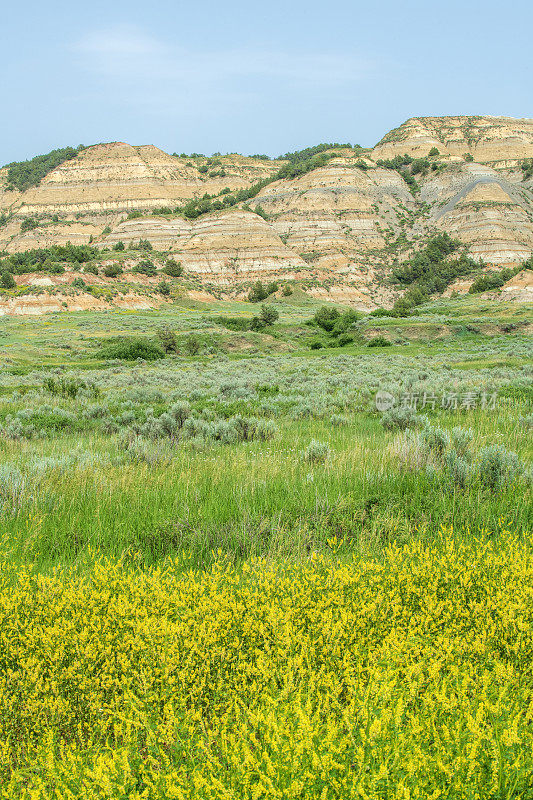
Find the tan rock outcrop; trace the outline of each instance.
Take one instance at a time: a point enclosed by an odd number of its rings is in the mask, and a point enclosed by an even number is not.
[[[168,205],[175,205],[205,193],[216,194],[226,187],[233,189],[247,186],[275,172],[280,163],[244,157],[239,155],[219,157],[220,165],[209,171],[216,174],[223,169],[226,175],[212,177],[201,174],[193,161],[172,156],[151,145],[137,147],[124,143],[116,142],[92,146],[80,152],[76,158],[65,162],[47,175],[38,186],[28,190],[21,195],[17,192],[3,192],[2,206],[10,208],[16,215],[45,214],[66,214],[146,210]]]
[[[374,158],[387,159],[406,153],[414,157],[426,156],[432,148],[436,147],[442,155],[459,156],[469,153],[480,163],[503,162],[533,157],[533,120],[486,116],[422,117],[409,119],[399,127],[390,131],[373,150]]]
[[[523,270],[505,283],[501,290],[502,295],[504,299],[511,299],[520,302],[533,302],[533,271],[529,270]]]
[[[39,295],[24,295],[19,297],[5,298],[0,298],[0,317],[8,315],[27,316],[39,316],[45,314],[66,311],[103,310],[114,306],[130,310],[147,310],[161,304],[151,298],[136,295],[132,293],[118,296],[110,303],[100,298],[95,298],[88,294],[72,297],[60,295],[56,296],[47,294]]]
[[[233,282],[274,273],[293,278],[298,271],[305,270],[307,265],[294,251],[285,245],[273,227],[256,214],[236,209],[229,211],[208,215],[196,221],[192,227],[192,234],[186,243],[174,245],[173,249],[186,271],[214,279],[218,282]]]
[[[527,190],[523,189],[521,183],[514,183],[509,179],[516,174],[497,171],[489,166],[462,162],[444,171],[429,176],[422,184],[420,199],[428,203],[429,211],[424,223],[445,231],[469,246],[471,256],[491,264],[507,264],[526,259],[533,251],[533,197],[530,202]]]
[[[127,246],[132,243],[137,243],[141,240],[148,240],[156,250],[169,250],[179,243],[187,241],[192,234],[193,226],[191,222],[180,217],[167,218],[154,216],[149,216],[130,220],[122,221],[115,226],[112,232],[103,239],[102,245],[112,246],[121,241]]]
[[[150,241],[157,248],[171,251],[172,256],[181,262],[188,273],[206,277],[215,282],[224,284],[275,273],[293,277],[297,271],[306,270],[307,265],[295,252],[285,245],[272,226],[255,213],[238,209],[231,209],[212,214],[208,214],[192,222],[180,218],[166,219],[152,217],[122,222],[105,241],[105,245],[122,241],[126,244],[143,239]]]
[[[373,273],[373,268],[381,263],[379,252],[386,246],[388,238],[397,235],[401,231],[400,219],[408,209],[414,210],[416,204],[405,183],[398,173],[390,170],[373,169],[367,171],[357,168],[356,161],[339,159],[296,180],[278,182],[269,186],[257,197],[257,201],[268,214],[272,225],[289,247],[299,253],[314,268],[350,275],[364,270]]]

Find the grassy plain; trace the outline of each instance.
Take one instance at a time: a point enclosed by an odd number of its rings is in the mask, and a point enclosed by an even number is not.
[[[532,722],[533,564],[531,559],[532,361],[530,307],[469,297],[431,303],[409,319],[365,318],[354,325],[354,342],[341,348],[324,334],[321,349],[308,349],[313,331],[305,324],[319,304],[293,297],[277,304],[281,319],[262,333],[232,331],[220,324],[219,316],[251,316],[258,308],[248,303],[178,304],[150,312],[91,312],[0,319],[0,557],[3,562],[0,605],[0,797],[293,798],[533,798]],[[161,327],[176,332],[179,352],[153,362],[108,361],[100,355],[102,341],[121,336],[154,336]],[[417,410],[381,415],[374,404],[377,390],[386,391]],[[392,346],[368,348],[368,339],[381,332]],[[186,355],[190,336],[200,345],[197,355]]]

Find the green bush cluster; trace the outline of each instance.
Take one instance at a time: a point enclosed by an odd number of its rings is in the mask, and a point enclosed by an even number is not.
[[[133,272],[137,274],[141,274],[145,275],[149,277],[153,277],[157,275],[157,270],[153,262],[147,259],[141,261],[134,267]]]
[[[525,159],[521,164],[521,168],[523,173],[523,180],[525,181],[533,176],[533,158],[529,159]]]
[[[215,322],[231,330],[238,331],[260,331],[276,322],[279,318],[279,313],[272,305],[262,304],[260,314],[251,318],[219,316],[214,319]]]
[[[79,378],[67,377],[61,377],[47,376],[43,382],[43,388],[54,396],[73,399],[78,396],[79,393],[83,391],[89,396],[97,399],[100,395],[100,390],[98,386],[93,383],[88,382]]]
[[[138,242],[132,242],[128,245],[130,250],[146,251],[153,251],[153,245],[149,240],[140,238]]]
[[[320,143],[320,144],[296,151],[286,153],[278,157],[277,160],[283,160],[288,161],[293,164],[306,163],[316,156],[333,149],[347,148],[352,149],[352,145],[349,143],[342,144],[336,143]],[[354,145],[354,149],[359,149],[359,145]]]
[[[330,456],[331,450],[328,444],[313,439],[305,449],[302,454],[303,460],[312,464],[325,463]]]
[[[175,333],[169,326],[159,328],[156,332],[159,342],[165,353],[178,353],[178,341]]]
[[[23,219],[21,224],[20,231],[22,233],[30,231],[36,229],[39,225],[39,220],[35,217],[27,217]]]
[[[85,263],[94,260],[100,255],[97,249],[89,245],[73,245],[68,243],[64,245],[53,245],[47,248],[30,249],[22,252],[6,255],[0,262],[0,270],[12,272],[14,274],[23,274],[43,270],[43,266],[61,262],[77,264]]]
[[[265,286],[259,279],[249,291],[248,298],[249,302],[257,303],[263,301],[276,292],[279,288],[279,284],[276,282],[271,282]]]
[[[353,336],[349,335],[348,331],[358,319],[357,313],[351,309],[343,313],[333,306],[323,306],[317,310],[312,318],[308,321],[308,325],[320,328],[334,340],[332,342],[328,342],[329,346],[338,346],[342,347],[354,341]],[[309,345],[311,349],[319,349],[325,344],[319,339],[313,339]]]
[[[179,277],[183,275],[183,268],[181,262],[177,262],[173,259],[167,259],[164,266],[162,271],[167,275],[174,278]]]
[[[246,331],[250,329],[250,319],[245,317],[234,317],[222,315],[213,318],[213,322],[234,331]]]
[[[477,278],[469,288],[469,293],[473,294],[500,288],[515,275],[523,269],[527,268],[524,264],[513,268],[504,268],[498,271],[493,271],[487,272]]]
[[[425,176],[430,170],[434,172],[440,170],[440,165],[432,159],[437,156],[440,155],[438,149],[434,147],[430,151],[427,157],[418,158],[414,158],[408,154],[398,155],[391,159],[381,159],[376,162],[378,167],[395,170],[400,173],[403,178],[413,192],[417,192],[421,189],[415,178],[416,175]]]
[[[386,347],[391,346],[392,342],[380,334],[370,339],[369,344],[368,342],[368,347]]]
[[[402,406],[394,406],[385,412],[380,419],[385,430],[394,431],[402,431],[412,427],[416,427],[419,423],[420,419],[414,410],[408,407]]]
[[[450,432],[426,423],[423,427],[418,439],[417,445],[424,460],[427,472],[441,475],[462,488],[474,482],[494,493],[517,476],[525,473],[525,467],[516,453],[508,450],[503,445],[486,445],[477,452],[472,452],[473,430],[455,426]]]
[[[16,287],[16,283],[11,272],[5,270],[0,273],[0,285],[2,289],[12,289]]]
[[[153,216],[166,216],[170,215],[174,213],[172,208],[168,206],[163,206],[152,209],[151,214]]]
[[[160,359],[165,357],[165,352],[159,343],[144,337],[120,337],[103,345],[98,353],[100,357],[106,359],[134,360],[141,359],[149,361]]]
[[[46,154],[37,156],[31,159],[21,162],[13,162],[7,165],[8,171],[6,188],[9,190],[18,190],[22,192],[34,186],[37,186],[46,175],[54,169],[66,161],[74,158],[85,148],[81,145],[76,148],[69,147],[53,150]]]
[[[261,330],[275,323],[279,318],[279,313],[272,305],[262,304],[260,315],[253,317],[250,323],[250,329],[257,331]]]
[[[103,270],[103,274],[107,277],[112,278],[116,278],[124,272],[121,266],[117,264],[110,264],[105,266]]]
[[[466,275],[479,268],[479,264],[462,252],[457,259],[449,259],[460,248],[460,242],[451,238],[447,233],[441,233],[432,237],[425,246],[407,261],[393,271],[393,281],[408,288],[404,296],[398,299],[390,312],[380,311],[379,315],[402,316],[408,316],[414,308],[427,300],[431,294],[441,292],[458,277]],[[374,310],[373,315],[378,315],[378,310]]]

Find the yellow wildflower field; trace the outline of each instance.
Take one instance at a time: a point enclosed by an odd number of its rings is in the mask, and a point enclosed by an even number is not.
[[[503,530],[495,543],[487,539],[465,543],[447,531],[434,544],[414,543],[390,547],[381,561],[311,556],[305,564],[271,564],[257,559],[237,568],[221,560],[209,572],[185,571],[176,562],[143,572],[100,560],[86,579],[60,570],[46,577],[25,569],[15,575],[4,565],[0,596],[0,793],[1,798],[163,798],[215,800],[242,798],[388,798],[533,798],[533,576],[532,543]]]

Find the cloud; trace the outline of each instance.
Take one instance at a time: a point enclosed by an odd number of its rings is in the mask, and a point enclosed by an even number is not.
[[[288,84],[293,87],[336,88],[359,82],[373,72],[375,65],[371,60],[349,53],[291,52],[251,48],[211,51],[191,50],[149,35],[138,29],[126,25],[105,30],[93,31],[74,44],[72,48],[84,69],[106,78],[140,86],[157,82],[175,86],[191,82],[198,88],[209,86],[234,90],[249,88],[250,81]]]
[[[127,26],[112,29],[89,33],[73,47],[79,51],[100,58],[135,58],[141,56],[150,56],[158,53],[161,49],[161,44],[158,40]]]

